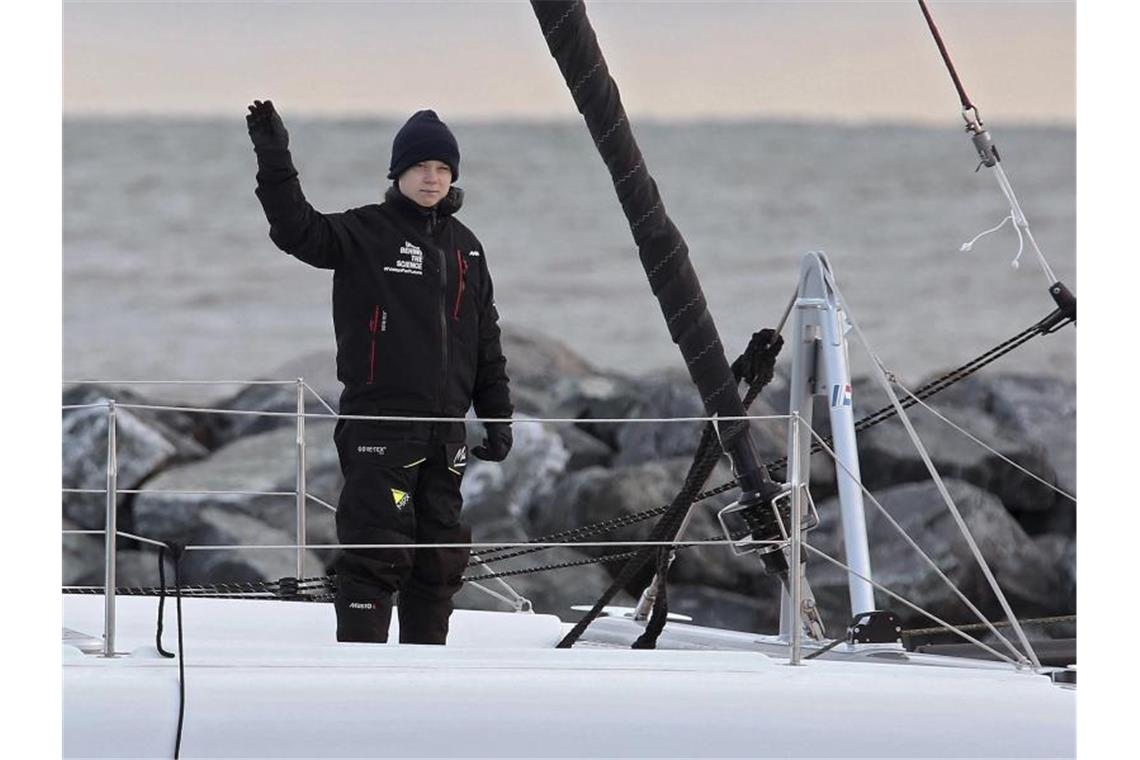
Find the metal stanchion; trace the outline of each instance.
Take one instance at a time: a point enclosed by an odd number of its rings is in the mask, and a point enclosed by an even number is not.
[[[104,578],[105,618],[103,656],[114,657],[115,621],[116,553],[117,545],[117,481],[116,406],[114,400],[108,400],[107,428],[106,501],[105,530],[105,574]]]
[[[791,417],[792,430],[791,435],[792,443],[791,448],[790,477],[792,490],[790,535],[791,543],[791,604],[793,613],[790,654],[790,665],[801,665],[802,613],[802,567],[801,562],[802,496],[803,492],[801,480],[802,455],[800,445],[800,416],[794,412]]]
[[[296,429],[296,527],[297,535],[296,578],[304,578],[304,560],[306,536],[306,468],[305,431],[305,407],[304,403],[305,386],[303,378],[299,377],[296,382],[297,404]]]

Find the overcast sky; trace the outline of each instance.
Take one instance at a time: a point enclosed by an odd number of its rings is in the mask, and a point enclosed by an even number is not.
[[[160,113],[231,116],[254,97],[270,97],[288,114],[403,116],[428,104],[450,119],[572,117],[573,107],[527,2],[75,2],[64,4],[64,104],[66,113]],[[612,72],[631,115],[657,118],[757,117],[940,122],[956,117],[958,101],[915,0],[864,2],[595,2],[586,5]],[[930,4],[967,89],[986,119],[1072,124],[1075,112],[1075,10],[1073,2],[953,2],[934,0]]]

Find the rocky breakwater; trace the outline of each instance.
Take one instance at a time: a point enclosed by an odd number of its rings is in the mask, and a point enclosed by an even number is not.
[[[468,575],[556,566],[543,572],[512,574],[504,579],[539,610],[572,619],[571,605],[590,605],[609,584],[622,561],[591,562],[628,549],[619,543],[646,539],[656,518],[632,519],[669,502],[681,485],[699,439],[700,423],[611,424],[598,419],[701,416],[700,402],[685,373],[668,371],[641,378],[598,368],[549,337],[508,329],[503,336],[517,409],[514,450],[502,464],[470,460],[463,484],[464,518],[481,544],[523,543],[555,534],[558,541],[616,542],[605,546],[561,546],[496,560],[518,550],[477,551]],[[1065,614],[1075,609],[1075,503],[1064,494],[1075,494],[1075,388],[1062,380],[992,372],[955,385],[928,402],[937,412],[987,444],[984,448],[926,409],[912,409],[913,421],[960,512],[1019,616]],[[288,416],[215,415],[119,410],[119,487],[135,491],[119,498],[119,528],[144,536],[199,545],[287,545],[296,543],[294,420]],[[973,616],[911,541],[988,616],[1000,611],[978,564],[900,423],[892,419],[860,433],[860,464],[867,489],[866,510],[874,578],[913,603],[953,622],[974,622]],[[704,624],[772,632],[778,623],[779,586],[754,556],[736,556],[724,546],[682,549],[670,573],[670,607]],[[333,421],[310,418],[307,432],[307,545],[335,543],[333,511],[342,482],[331,440]],[[220,550],[188,552],[183,575],[188,584],[273,579],[295,574],[295,551],[275,549]],[[64,412],[64,487],[101,489],[105,481],[106,411],[100,406]],[[807,537],[811,544],[836,559],[844,559],[832,461],[823,453],[812,456],[812,491],[822,522]],[[830,631],[840,633],[850,617],[844,572],[814,555],[807,570]],[[64,542],[64,584],[101,584],[102,544],[100,537],[67,536]],[[249,385],[211,405],[219,408],[293,413],[297,405],[294,386]],[[302,375],[336,408],[332,355],[311,355],[270,374],[283,379]],[[120,585],[152,585],[158,581],[153,551],[124,539],[119,560]],[[65,493],[64,527],[102,528],[103,495]],[[736,497],[731,489],[697,503],[686,538],[719,538],[716,511]],[[754,423],[753,431],[766,462],[784,456],[785,425],[781,420]],[[785,361],[751,411],[761,415],[778,415],[788,404]],[[142,398],[122,389],[87,387],[65,389],[65,405]],[[456,600],[460,607],[506,609],[508,605],[469,582]],[[857,418],[887,403],[870,382],[854,383]],[[898,613],[908,626],[926,626],[930,621],[878,591],[877,603]],[[316,548],[305,555],[307,575],[323,574],[334,553]],[[614,600],[629,606],[648,580],[646,571]],[[620,529],[586,535],[574,529],[620,518]],[[723,462],[706,483],[707,490],[732,480]],[[314,415],[329,411],[310,394],[306,410]],[[510,597],[497,580],[483,579],[478,584]],[[469,444],[481,440],[481,425],[469,423]],[[572,424],[539,421],[572,418]]]

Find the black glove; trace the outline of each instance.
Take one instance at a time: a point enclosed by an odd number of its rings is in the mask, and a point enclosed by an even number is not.
[[[498,462],[504,460],[512,447],[513,437],[510,423],[488,422],[485,426],[485,437],[482,444],[473,448],[470,453],[480,460]]]
[[[286,149],[288,145],[288,132],[270,100],[263,101],[255,100],[248,108],[250,113],[246,116],[248,130],[255,149],[270,148]]]
[[[766,328],[753,334],[746,351],[732,365],[731,369],[737,381],[744,379],[751,385],[758,382],[762,388],[773,379],[775,360],[783,344],[783,338],[773,330]]]

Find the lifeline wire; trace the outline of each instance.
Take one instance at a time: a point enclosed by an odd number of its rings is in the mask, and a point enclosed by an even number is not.
[[[390,422],[430,422],[453,423],[478,422],[489,423],[579,424],[584,423],[597,424],[654,424],[678,422],[743,421],[787,419],[788,415],[761,415],[703,416],[653,418],[547,418],[525,417],[460,417],[336,414],[283,412],[178,406],[150,404],[116,403],[118,409],[138,409],[210,414],[230,414],[240,416],[256,416],[316,419],[356,420]]]
[[[112,380],[96,379],[63,380],[63,385],[283,385],[294,384],[296,380],[184,380],[150,379]]]

